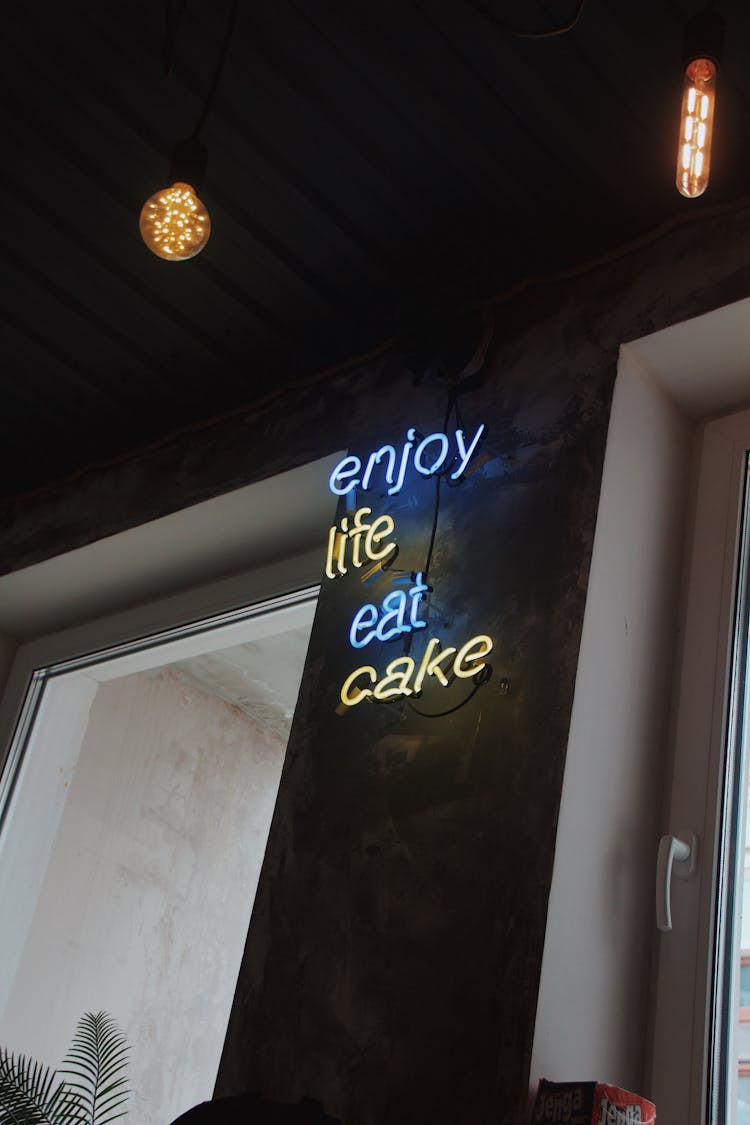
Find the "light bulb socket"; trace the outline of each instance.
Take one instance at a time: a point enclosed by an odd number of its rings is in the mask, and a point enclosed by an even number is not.
[[[725,23],[721,16],[711,7],[707,7],[690,20],[685,29],[682,52],[682,66],[684,71],[690,63],[699,58],[706,58],[712,61],[718,70],[720,65],[724,39]]]
[[[203,186],[206,171],[208,152],[206,146],[196,138],[192,137],[178,141],[175,146],[169,176],[169,183],[182,182],[190,184],[198,194]]]

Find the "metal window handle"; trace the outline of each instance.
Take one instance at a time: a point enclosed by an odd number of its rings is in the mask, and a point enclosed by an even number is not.
[[[657,928],[661,931],[668,931],[672,930],[671,907],[671,881],[673,869],[676,876],[682,879],[689,879],[696,870],[698,843],[694,832],[680,832],[675,835],[665,835],[660,840],[658,852],[656,878],[656,918]]]

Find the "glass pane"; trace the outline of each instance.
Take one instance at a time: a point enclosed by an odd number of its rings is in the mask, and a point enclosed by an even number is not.
[[[749,753],[750,663],[750,517],[748,513],[748,464],[745,466],[745,493],[738,574],[727,728],[725,780],[721,821],[722,839],[720,868],[717,875],[715,963],[713,983],[712,1068],[709,1085],[711,1125],[750,1125],[750,819],[748,815],[750,791]]]
[[[740,972],[740,995],[739,1004],[741,1008],[750,1006],[750,931],[750,908],[750,872],[748,868],[748,852],[746,846],[745,861],[745,873],[743,884],[742,915],[743,919],[742,942],[742,962]]]
[[[87,657],[71,671],[51,669],[42,703],[29,730],[24,763],[0,845],[0,1044],[55,1068],[68,1052],[77,1021],[86,1012],[107,1011],[130,1041],[128,1114],[120,1120],[141,1125],[163,1125],[212,1094],[279,782],[315,609],[314,591],[260,615],[252,606],[227,628],[204,621],[167,645],[161,637],[126,645],[109,662]]]
[[[736,1125],[750,1125],[750,1075],[741,1075],[738,1080],[737,1110]]]

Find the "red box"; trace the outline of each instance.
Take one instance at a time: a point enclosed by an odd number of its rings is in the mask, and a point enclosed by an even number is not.
[[[594,1082],[556,1083],[541,1079],[539,1084],[531,1119],[532,1125],[622,1125],[654,1125],[656,1118],[656,1109],[653,1103],[639,1096],[612,1085]]]

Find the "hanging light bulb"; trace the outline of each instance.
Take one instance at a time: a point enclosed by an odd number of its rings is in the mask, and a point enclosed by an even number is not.
[[[190,184],[177,181],[169,187],[156,192],[147,201],[141,210],[139,224],[143,240],[152,252],[167,261],[184,261],[197,255],[207,243],[211,228],[208,212]]]
[[[227,57],[239,7],[239,0],[231,0],[224,36],[207,95],[191,137],[176,144],[168,182],[171,186],[157,191],[146,202],[140,212],[139,225],[142,238],[150,250],[162,259],[170,261],[185,261],[195,256],[205,247],[211,232],[211,223],[207,210],[197,194],[201,190],[207,162],[207,149],[198,139],[210,111]],[[168,3],[167,35],[163,50],[167,76],[173,74],[178,31],[185,5],[178,5],[174,13]]]
[[[197,139],[191,138],[177,143],[169,177],[170,186],[160,189],[147,200],[140,213],[139,224],[141,235],[148,248],[159,257],[168,261],[185,261],[195,256],[205,247],[211,232],[210,216],[195,190],[201,186],[207,159],[207,150]]]
[[[716,83],[724,29],[723,20],[708,7],[687,25],[683,50],[684,79],[677,158],[676,185],[680,193],[687,198],[699,197],[705,191],[709,181],[711,162],[711,149],[716,92]]]

